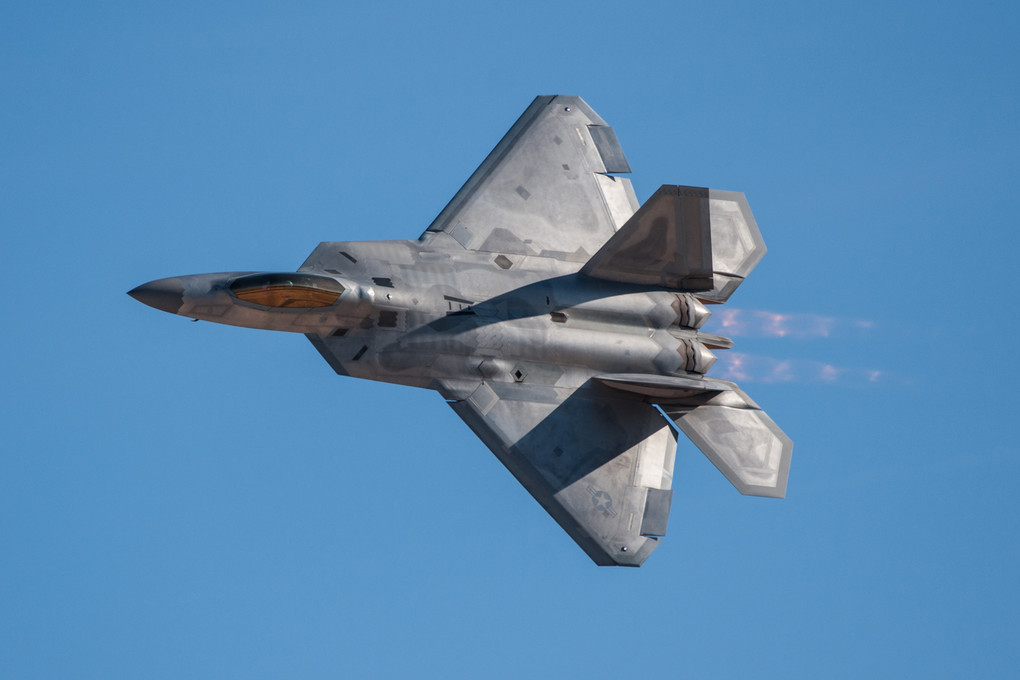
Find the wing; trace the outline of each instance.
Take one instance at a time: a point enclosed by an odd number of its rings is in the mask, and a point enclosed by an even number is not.
[[[421,237],[430,240],[444,233],[469,250],[552,257],[585,263],[639,207],[629,180],[606,174],[631,171],[613,130],[578,96],[539,96],[525,112]]]
[[[595,383],[576,389],[517,383],[482,383],[468,398],[451,402],[451,406],[547,511],[598,565],[639,566],[657,546],[659,537],[665,534],[672,494],[671,487],[677,436],[667,422],[652,406]]]

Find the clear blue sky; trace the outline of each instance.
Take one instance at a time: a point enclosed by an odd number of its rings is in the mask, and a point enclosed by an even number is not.
[[[944,678],[1013,676],[1020,665],[1020,545],[1016,267],[1020,133],[1020,24],[1015,2],[727,2],[301,3],[6,3],[0,9],[0,226],[5,282],[0,400],[0,678],[440,677]],[[435,393],[336,377],[303,337],[196,323],[144,307],[124,292],[152,278],[199,272],[296,268],[319,241],[416,238],[537,93],[580,94],[616,129],[642,201],[664,182],[745,191],[770,252],[708,330],[734,329],[737,358],[721,363],[796,441],[787,499],[742,498],[691,444],[680,442],[670,535],[641,570],[596,569]]]

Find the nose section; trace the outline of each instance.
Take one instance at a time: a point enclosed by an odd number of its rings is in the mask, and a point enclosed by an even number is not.
[[[180,278],[172,277],[153,281],[139,286],[128,292],[130,296],[143,303],[160,310],[176,314],[183,304],[184,289]]]

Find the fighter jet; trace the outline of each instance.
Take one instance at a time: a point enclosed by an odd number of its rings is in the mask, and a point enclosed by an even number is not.
[[[321,242],[296,272],[233,272],[165,278],[141,285],[128,293],[149,306],[186,317],[236,326],[303,333],[337,374],[435,390],[597,565],[640,566],[665,536],[671,503],[677,431],[685,433],[742,494],[784,497],[793,442],[736,384],[704,375],[732,340],[699,330],[710,316],[709,305],[725,303],[766,252],[764,244],[743,193],[665,184],[641,205],[626,174],[631,170],[614,131],[578,96],[539,96],[534,101],[418,240]]]

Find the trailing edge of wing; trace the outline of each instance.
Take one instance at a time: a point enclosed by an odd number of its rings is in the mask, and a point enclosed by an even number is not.
[[[649,405],[596,385],[576,389],[513,383],[481,382],[470,396],[449,404],[538,502],[598,565],[640,566],[666,532],[672,495],[671,484],[677,436],[666,420]]]

